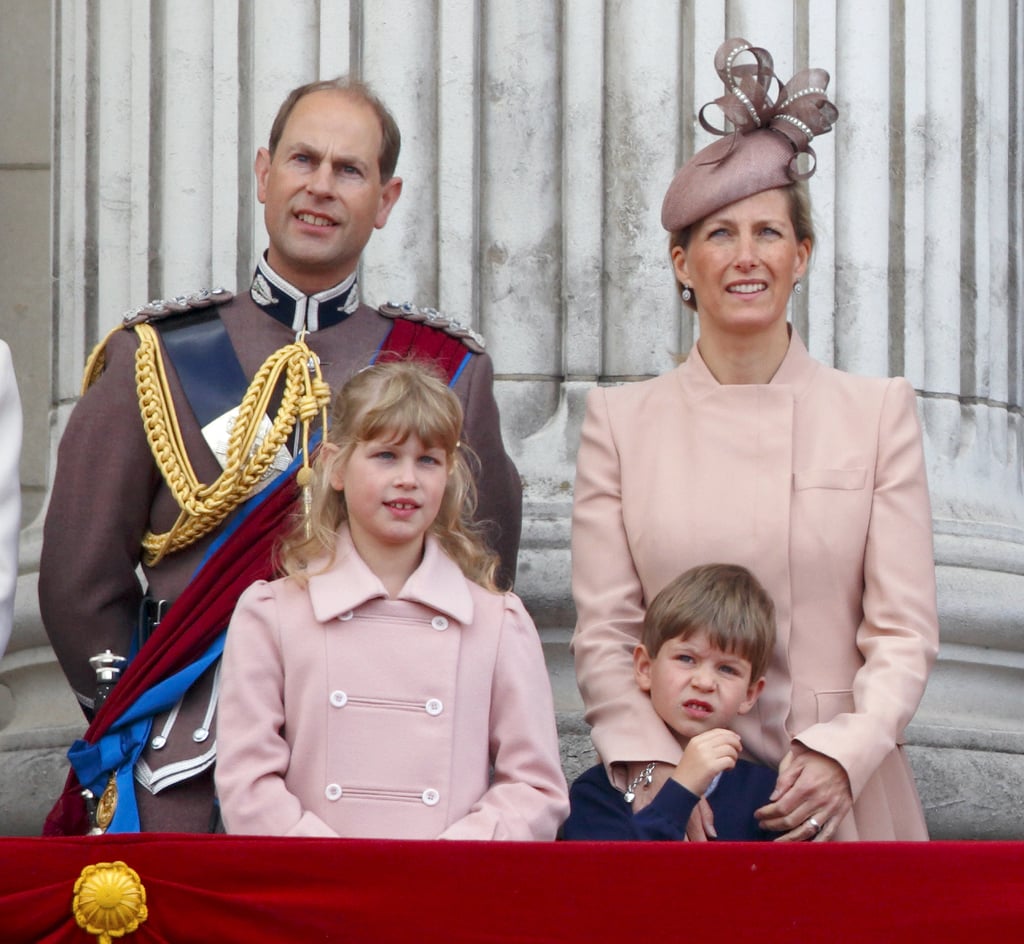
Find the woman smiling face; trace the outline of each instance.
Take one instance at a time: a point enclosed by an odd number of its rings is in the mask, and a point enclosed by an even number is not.
[[[709,343],[732,338],[748,338],[785,333],[787,304],[794,285],[805,274],[812,247],[810,239],[798,240],[791,216],[791,204],[785,189],[771,189],[747,197],[717,211],[694,226],[686,247],[677,245],[672,248],[672,260],[677,278],[694,292],[697,300],[701,337]]]

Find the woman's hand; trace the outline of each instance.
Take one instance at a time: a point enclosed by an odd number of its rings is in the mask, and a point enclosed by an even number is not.
[[[838,762],[822,754],[795,743],[780,764],[778,781],[769,804],[756,811],[755,815],[764,829],[782,833],[775,841],[829,841],[853,804],[848,775]]]

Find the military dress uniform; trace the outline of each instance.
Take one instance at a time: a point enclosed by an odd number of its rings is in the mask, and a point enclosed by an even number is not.
[[[44,530],[39,579],[40,608],[45,627],[60,664],[86,712],[92,712],[97,680],[88,660],[105,649],[128,655],[145,597],[136,569],[141,565],[152,619],[181,594],[223,526],[148,566],[139,551],[148,532],[167,533],[182,511],[158,468],[142,421],[136,384],[137,334],[128,330],[113,333],[106,342],[103,368],[73,411],[62,439]],[[452,386],[465,409],[465,438],[478,457],[478,520],[488,522],[488,538],[501,559],[505,579],[513,576],[521,525],[521,482],[502,442],[498,409],[493,396],[493,368],[476,335],[428,310],[390,304],[376,310],[359,302],[355,276],[324,292],[307,297],[274,273],[262,259],[248,292],[233,297],[224,292],[147,306],[130,315],[135,319],[166,315],[168,307],[187,310],[213,303],[231,348],[223,362],[225,375],[238,365],[246,378],[252,378],[271,354],[294,342],[299,331],[318,358],[324,378],[335,391],[357,370],[371,362],[394,326],[406,318],[434,326],[439,337],[460,339],[472,353]],[[155,718],[148,743],[136,767],[136,791],[143,831],[207,831],[212,823],[218,662],[210,668],[167,716]],[[172,362],[166,368],[168,391],[180,424],[182,443],[200,482],[213,482],[223,470],[214,452],[222,431],[206,429],[215,447],[206,439]]]

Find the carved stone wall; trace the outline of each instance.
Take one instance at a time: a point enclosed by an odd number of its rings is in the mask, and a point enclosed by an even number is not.
[[[819,236],[808,287],[791,314],[814,357],[859,374],[906,374],[918,391],[933,499],[942,629],[940,660],[908,737],[934,837],[1024,838],[1024,470],[1022,266],[1022,13],[1012,0],[872,3],[742,0],[707,5],[696,0],[468,0],[341,2],[249,0],[100,0],[44,6],[25,0],[0,0],[0,23],[20,16],[49,36],[53,82],[51,154],[35,160],[52,181],[51,247],[52,287],[32,301],[40,322],[28,330],[16,311],[0,310],[0,333],[37,359],[16,361],[24,399],[50,414],[49,446],[37,422],[25,480],[37,509],[88,349],[125,310],[151,298],[217,284],[243,285],[266,242],[251,167],[280,99],[296,84],[349,71],[361,75],[388,101],[403,131],[403,196],[387,227],[373,236],[363,268],[363,296],[370,301],[414,299],[476,323],[494,356],[505,435],[526,483],[526,517],[518,587],[542,630],[557,699],[569,773],[590,760],[566,643],[574,618],[569,586],[569,513],[583,395],[595,383],[630,381],[662,372],[693,342],[693,319],[679,310],[659,219],[660,200],[675,168],[707,140],[695,112],[721,91],[711,63],[721,39],[739,34],[771,50],[783,77],[810,63],[828,68],[841,117],[835,132],[815,142],[820,169],[810,184]],[[33,832],[62,778],[62,751],[81,724],[39,625],[35,595],[39,518],[26,519],[15,636],[0,669],[0,832]],[[14,208],[9,171],[20,167],[5,135],[0,150],[0,200]],[[37,136],[50,119],[38,108],[15,117]],[[18,225],[0,230],[1,259],[21,243]]]

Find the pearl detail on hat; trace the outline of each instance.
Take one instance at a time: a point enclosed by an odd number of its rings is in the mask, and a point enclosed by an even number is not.
[[[726,58],[725,67],[725,79],[727,86],[731,86],[736,98],[744,107],[752,119],[754,126],[758,128],[762,127],[762,121],[757,108],[751,100],[739,87],[739,81],[733,77],[733,63],[739,54],[750,51],[761,67],[765,66],[760,55],[760,51],[744,40],[738,40],[739,44],[732,49]],[[770,56],[767,63],[769,74],[771,67]]]
[[[664,198],[662,209],[662,226],[670,232],[679,232],[723,206],[764,190],[786,186],[814,175],[817,160],[810,141],[831,129],[839,113],[824,93],[830,79],[826,71],[819,68],[802,69],[784,86],[775,74],[771,53],[740,38],[733,38],[720,45],[715,57],[715,67],[725,86],[725,94],[701,107],[697,117],[703,130],[722,138],[695,154],[676,174]],[[724,120],[719,128],[711,123],[706,115],[710,107],[717,106]],[[751,56],[753,63],[735,63],[740,54]],[[777,103],[772,93],[778,87]]]
[[[796,100],[808,94],[818,94],[823,96],[827,94],[826,89],[815,86],[809,86],[788,96],[777,108],[783,109]]]
[[[790,122],[806,135],[808,143],[813,139],[814,135],[812,129],[807,125],[794,116],[786,114],[781,114],[776,116],[777,119]]]

